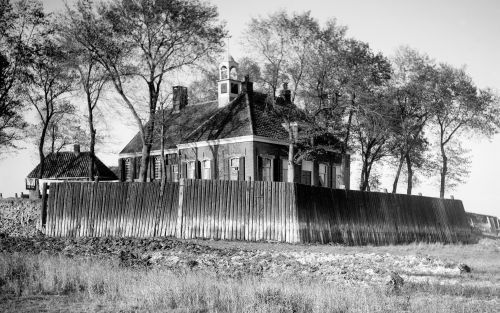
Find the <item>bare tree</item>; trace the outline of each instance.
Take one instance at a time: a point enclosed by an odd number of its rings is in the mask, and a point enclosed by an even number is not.
[[[39,135],[38,146],[38,150],[40,162],[40,167],[39,178],[42,178],[44,167],[44,147],[48,130],[53,120],[59,116],[74,113],[74,106],[62,97],[73,90],[76,76],[74,72],[69,68],[65,54],[52,38],[51,34],[49,31],[40,41],[36,43],[34,51],[37,51],[26,75],[23,93],[26,99],[36,111],[38,116],[41,130]]]
[[[111,82],[131,113],[140,132],[143,145],[139,179],[145,182],[151,148],[155,115],[161,86],[167,73],[195,63],[207,55],[219,50],[225,33],[222,25],[217,22],[218,13],[215,7],[195,0],[145,1],[135,0],[125,1],[116,0],[100,4],[98,15],[90,8],[79,6],[75,10],[67,9],[68,25],[66,32],[88,50],[106,70]],[[127,79],[136,79],[137,83],[142,81],[147,89],[149,101],[142,105],[148,111],[149,122],[143,122],[137,109],[125,84]]]
[[[15,147],[15,141],[22,138],[22,131],[27,125],[23,118],[23,111],[25,104],[19,96],[18,88],[24,72],[32,60],[32,43],[40,34],[47,22],[46,15],[44,14],[42,5],[40,1],[31,1],[23,0],[12,3],[8,0],[0,0],[0,148]]]
[[[489,136],[498,133],[500,125],[500,112],[498,96],[489,90],[482,90],[477,88],[470,77],[463,68],[458,69],[446,64],[440,64],[434,83],[433,105],[435,109],[433,113],[433,117],[438,140],[438,147],[441,161],[440,168],[440,197],[443,198],[445,194],[447,184],[447,179],[450,174],[450,164],[455,162],[450,161],[450,158],[455,158],[461,155],[452,151],[449,147],[455,142],[456,145],[457,138],[465,133]]]
[[[391,149],[395,158],[397,159],[396,174],[394,179],[392,192],[396,194],[397,186],[403,165],[406,161],[407,185],[407,193],[411,195],[414,169],[414,164],[421,168],[424,160],[422,156],[428,145],[425,136],[424,130],[427,125],[433,109],[431,105],[432,81],[432,76],[435,72],[431,60],[425,55],[418,54],[418,52],[407,47],[401,47],[396,52],[396,54],[392,61],[394,71],[389,86],[390,97],[395,107],[395,130],[391,139]]]
[[[88,127],[90,140],[89,148],[91,157],[91,161],[89,165],[88,176],[90,180],[95,180],[95,149],[97,132],[95,126],[95,110],[98,103],[105,84],[110,80],[104,68],[99,62],[97,58],[83,45],[79,41],[75,41],[70,31],[66,31],[72,27],[67,20],[61,17],[56,25],[61,44],[70,55],[70,65],[76,69],[79,75],[79,83],[85,95]],[[92,12],[92,0],[82,0],[75,4],[79,12],[85,15],[88,12]]]

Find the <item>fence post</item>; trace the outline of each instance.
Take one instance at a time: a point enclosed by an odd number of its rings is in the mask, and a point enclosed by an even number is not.
[[[42,188],[42,210],[41,214],[42,226],[44,229],[46,225],[47,215],[47,183],[43,183]]]
[[[185,180],[186,179],[182,178],[180,180],[179,178],[179,183],[178,204],[177,220],[176,225],[176,237],[181,239],[182,235],[182,227],[183,197],[184,199],[183,193],[184,195]]]

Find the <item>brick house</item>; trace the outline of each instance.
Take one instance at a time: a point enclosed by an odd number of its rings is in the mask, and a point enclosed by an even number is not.
[[[290,102],[290,91],[284,89],[279,104],[281,111],[266,103],[266,95],[254,91],[252,82],[247,78],[242,82],[237,79],[238,64],[229,56],[219,66],[218,99],[214,101],[187,105],[187,88],[180,86],[173,87],[173,108],[164,118],[166,128],[164,141],[167,170],[166,175],[167,181],[176,181],[180,178],[275,181],[287,181],[289,136],[287,125],[291,126],[296,137],[301,130],[302,120],[284,122],[281,113],[283,108],[300,113],[300,109]],[[349,170],[350,156],[341,154],[334,149],[326,149],[322,156],[303,160],[299,164],[295,164],[294,181],[305,184],[336,188],[349,188],[350,175]],[[120,181],[132,181],[138,178],[142,146],[141,135],[137,134],[123,149],[119,155],[119,165]],[[159,180],[161,171],[161,140],[158,123],[155,126],[147,180]]]
[[[90,152],[81,152],[79,144],[75,144],[73,151],[64,152],[50,153],[44,158],[44,168],[41,180],[39,179],[40,169],[40,163],[26,176],[26,189],[29,192],[30,198],[35,199],[39,197],[40,189],[43,183],[47,183],[67,181],[89,181],[89,170],[91,159]],[[94,169],[96,178],[102,181],[107,181],[118,180],[116,174],[105,165],[102,161],[95,157]]]

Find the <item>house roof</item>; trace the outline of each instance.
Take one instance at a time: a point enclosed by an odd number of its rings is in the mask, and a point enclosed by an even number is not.
[[[190,143],[252,135],[281,141],[289,139],[288,131],[283,127],[284,115],[293,116],[294,121],[298,119],[303,119],[304,113],[294,105],[270,105],[266,103],[266,95],[258,92],[248,92],[244,90],[240,95],[226,106],[219,108],[216,100],[198,105],[188,105],[178,113],[166,112],[164,119],[165,123],[165,149],[174,148],[179,144]],[[134,137],[124,148],[120,154],[141,152],[142,146],[141,134],[137,133]],[[161,145],[160,138],[160,124],[155,122],[155,129],[152,142],[152,150],[159,150]]]
[[[44,162],[44,168],[42,178],[51,178],[55,179],[60,178],[67,178],[88,177],[89,169],[91,158],[90,152],[82,152],[77,155],[73,152],[59,152],[57,153],[51,153],[46,156]],[[96,176],[103,180],[115,180],[119,178],[101,161],[95,156],[95,166]],[[38,178],[40,171],[40,163],[28,174],[27,178]]]

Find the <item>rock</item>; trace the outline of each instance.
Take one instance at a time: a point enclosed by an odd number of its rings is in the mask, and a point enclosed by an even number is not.
[[[389,290],[387,291],[395,292],[399,292],[404,284],[404,280],[397,272],[391,271],[388,281],[386,284],[387,285]]]
[[[471,272],[471,268],[467,265],[463,263],[461,263],[458,266],[459,271],[460,269],[460,273],[469,273]]]
[[[197,266],[198,266],[199,262],[198,264],[198,261],[194,260],[190,260],[185,264],[191,269],[192,269]]]

